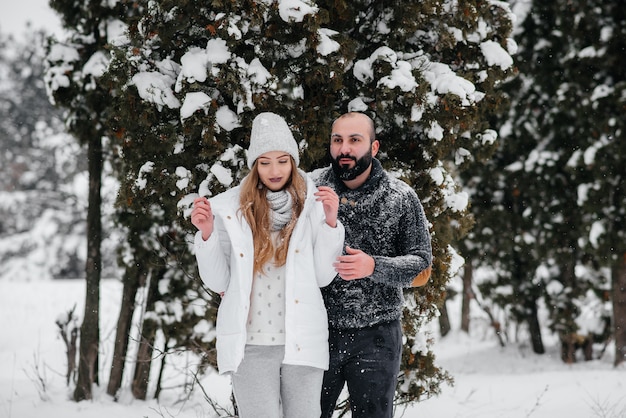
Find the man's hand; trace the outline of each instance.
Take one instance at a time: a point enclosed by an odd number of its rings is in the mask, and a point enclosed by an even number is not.
[[[206,197],[199,197],[194,200],[193,207],[191,214],[191,223],[195,226],[202,232],[202,238],[206,241],[212,233],[214,225],[214,218],[209,201]]]
[[[360,250],[354,249],[346,245],[346,255],[339,256],[333,265],[341,278],[345,280],[350,280],[361,279],[370,275],[374,272],[375,262],[372,257]]]
[[[338,196],[332,188],[325,186],[319,186],[317,191],[314,195],[316,196],[316,200],[322,203],[325,215],[326,222],[330,227],[335,228],[337,224],[337,220],[339,201]]]

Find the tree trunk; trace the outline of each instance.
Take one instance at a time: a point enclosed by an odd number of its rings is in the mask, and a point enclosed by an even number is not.
[[[470,321],[470,302],[473,298],[472,281],[473,283],[473,267],[471,263],[466,261],[464,266],[463,283],[462,297],[461,318],[461,328],[464,332],[469,333]]]
[[[531,342],[534,353],[539,354],[545,354],[545,349],[542,340],[540,323],[538,317],[538,313],[536,300],[526,302],[526,307],[528,310],[527,323],[528,323]]]
[[[80,332],[80,340],[77,384],[74,393],[74,401],[92,399],[92,384],[98,382],[99,321],[99,305],[101,265],[101,241],[102,237],[101,214],[101,180],[103,163],[102,158],[102,142],[99,136],[88,141],[88,160],[89,182],[87,224],[86,291],[84,317]]]
[[[578,332],[578,327],[576,323],[577,310],[575,306],[577,297],[571,297],[560,307],[553,316],[561,325],[559,332],[559,337],[561,344],[561,358],[564,363],[571,364],[576,362],[576,352],[579,347],[585,347],[589,345],[585,340]],[[575,243],[570,243],[569,247],[571,256],[563,260],[560,268],[561,272],[561,280],[564,287],[575,291],[578,289],[577,280],[575,273],[575,267],[579,259],[575,250]]]
[[[141,282],[145,282],[145,271],[135,268],[126,275],[124,283],[121,306],[117,324],[115,342],[109,381],[107,389],[107,393],[115,398],[120,387],[121,387],[129,342],[129,336],[132,323],[132,319],[135,311],[135,301],[138,289]]]
[[[615,354],[614,365],[617,366],[624,362],[626,358],[626,254],[622,254],[615,265],[612,270],[612,295],[613,317],[614,326],[613,326],[615,346]]]
[[[140,325],[142,329],[136,361],[136,365],[131,389],[133,394],[136,399],[144,400],[147,399],[147,392],[148,388],[150,371],[152,364],[152,357],[158,325],[156,321],[152,319],[147,319]],[[152,312],[154,309],[155,301],[158,291],[158,284],[165,271],[163,269],[159,270],[155,270],[149,273],[150,280],[148,284],[147,295],[146,312]]]
[[[162,382],[163,384],[163,379],[167,356],[161,356],[161,361],[159,365],[159,369],[158,376],[156,382],[156,387],[154,395],[154,398],[158,400],[163,387]],[[163,349],[163,353],[167,353],[169,348],[166,340]]]
[[[446,300],[445,299],[440,309],[439,323],[440,331],[441,336],[444,337],[450,332],[451,328],[448,311],[447,310]]]
[[[132,386],[132,391],[134,398],[142,400],[146,400],[149,381],[150,371],[152,363],[152,356],[157,326],[156,322],[151,319],[146,319],[143,324],[141,339],[139,343],[139,347],[136,360],[136,366]]]

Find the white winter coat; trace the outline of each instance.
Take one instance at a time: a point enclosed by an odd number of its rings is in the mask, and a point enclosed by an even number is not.
[[[283,362],[287,364],[311,366],[327,370],[329,360],[327,315],[320,289],[330,283],[336,274],[332,264],[342,252],[345,232],[342,224],[338,221],[335,229],[326,224],[322,204],[315,201],[314,192],[318,189],[304,172],[299,172],[307,179],[307,195],[303,210],[293,231],[286,260],[285,319],[285,354]],[[208,240],[204,241],[199,230],[195,237],[195,250],[200,276],[207,287],[218,293],[224,292],[217,314],[217,360],[220,374],[236,371],[243,358],[246,341],[246,324],[248,316],[253,276],[253,243],[251,231],[248,224],[238,211],[240,187],[238,186],[210,199],[211,207],[215,217],[214,230]]]

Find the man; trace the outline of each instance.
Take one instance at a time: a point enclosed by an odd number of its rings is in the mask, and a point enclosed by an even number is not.
[[[408,185],[385,172],[376,157],[380,144],[376,139],[373,121],[366,114],[351,112],[341,116],[333,123],[330,144],[331,166],[311,173],[318,186],[331,186],[340,198],[338,215],[345,228],[345,254],[338,258],[335,267],[338,274],[330,285],[322,290],[329,317],[330,366],[324,377],[321,402],[323,418],[330,418],[343,387],[347,384],[353,418],[392,418],[393,402],[400,366],[402,343],[401,319],[403,304],[403,288],[422,285],[429,279],[421,273],[429,272],[432,260],[431,239],[423,208],[414,190]]]

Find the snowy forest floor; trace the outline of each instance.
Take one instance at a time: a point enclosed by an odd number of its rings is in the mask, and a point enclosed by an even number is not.
[[[567,365],[560,360],[558,345],[547,331],[545,336],[546,354],[536,356],[525,342],[509,343],[503,348],[479,314],[473,323],[472,332],[468,335],[458,330],[458,307],[453,303],[448,305],[454,331],[444,338],[433,332],[437,362],[454,377],[454,386],[443,385],[441,396],[396,411],[395,417],[482,418],[541,418],[545,417],[616,418],[626,416],[626,367],[613,368],[613,348],[610,344],[601,359]],[[95,391],[93,400],[79,403],[71,402],[65,382],[65,347],[54,321],[75,306],[80,318],[84,303],[84,280],[64,281],[0,282],[0,321],[2,332],[0,343],[0,418],[39,418],[43,417],[86,418],[210,418],[218,416],[197,389],[193,398],[180,402],[180,389],[169,389],[167,381],[160,402],[135,400],[129,395],[122,395],[116,403],[105,392],[122,284],[112,280],[103,281],[101,291],[101,379],[104,383]],[[230,392],[229,381],[212,373],[202,380],[202,385],[220,405],[227,406]]]

